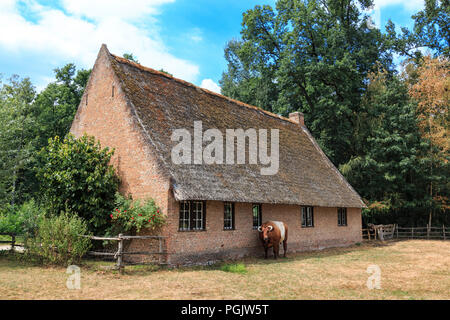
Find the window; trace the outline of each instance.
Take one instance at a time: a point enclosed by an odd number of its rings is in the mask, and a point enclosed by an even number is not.
[[[233,230],[234,228],[234,203],[231,203],[227,202],[225,203],[224,204],[224,230]]]
[[[306,207],[301,207],[301,226],[304,227],[313,227],[314,225],[313,212],[313,208],[312,206],[308,206]]]
[[[180,201],[179,231],[201,230],[205,230],[206,224],[206,216],[205,211],[206,203],[203,201]]]
[[[262,223],[262,219],[261,204],[255,204],[252,206],[253,220],[253,229],[257,229]]]
[[[179,229],[182,230],[190,230],[190,206],[191,202],[189,201],[181,201],[180,204],[180,212]]]
[[[338,208],[338,226],[347,226],[347,208]]]

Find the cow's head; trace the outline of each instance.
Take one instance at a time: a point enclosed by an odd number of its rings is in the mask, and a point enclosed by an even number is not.
[[[271,225],[264,225],[264,224],[258,227],[258,231],[262,233],[263,235],[263,240],[266,242],[270,241],[269,240],[269,233],[273,230],[273,226]]]

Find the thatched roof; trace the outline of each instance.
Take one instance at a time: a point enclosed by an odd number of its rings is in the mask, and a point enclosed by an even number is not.
[[[111,54],[104,45],[101,50],[108,54],[114,71],[120,81],[144,136],[153,149],[163,169],[171,178],[174,195],[177,200],[213,200],[239,202],[295,204],[333,207],[364,207],[362,200],[320,149],[307,128],[285,118],[198,87],[192,84]],[[204,130],[215,127],[225,134],[225,129],[279,129],[279,170],[277,175],[260,175],[260,165],[216,165],[174,165],[171,160],[171,150],[176,143],[171,141],[171,135],[174,129],[185,128],[193,134],[194,121],[202,120]]]

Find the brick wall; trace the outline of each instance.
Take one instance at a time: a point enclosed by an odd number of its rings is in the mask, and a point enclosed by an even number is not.
[[[224,259],[234,259],[249,255],[263,256],[264,251],[258,237],[258,231],[252,229],[252,203],[235,203],[235,230],[223,230],[223,202],[217,201],[206,201],[206,231],[178,231],[178,202],[172,199],[173,210],[170,211],[170,223],[167,227],[170,235],[169,256],[170,264],[193,264]],[[348,226],[337,226],[337,208],[314,207],[314,228],[301,228],[300,206],[288,205],[262,204],[262,218],[263,222],[270,220],[284,221],[288,226],[288,254],[293,252],[320,249],[331,247],[350,245],[361,241],[361,209],[348,208],[347,212]],[[272,249],[268,252],[272,255]]]

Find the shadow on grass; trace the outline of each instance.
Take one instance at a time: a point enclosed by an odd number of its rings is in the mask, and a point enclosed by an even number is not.
[[[31,267],[45,267],[39,262],[29,256],[25,256],[24,252],[20,252],[11,250],[0,250],[0,268],[5,266],[9,268],[20,269],[25,269]]]

